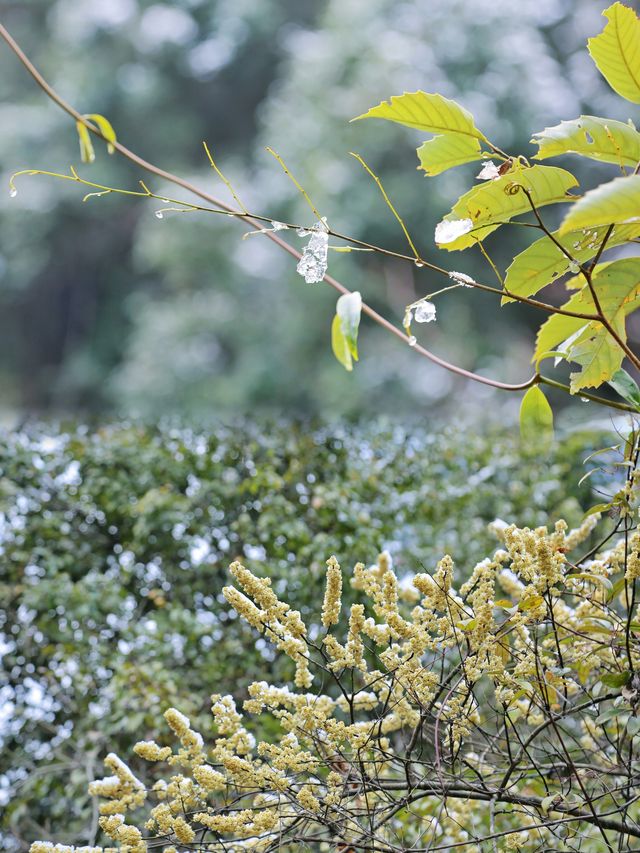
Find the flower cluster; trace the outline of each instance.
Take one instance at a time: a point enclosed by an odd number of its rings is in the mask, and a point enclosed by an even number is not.
[[[575,566],[569,555],[590,535],[597,520],[591,515],[576,531],[559,521],[552,530],[493,523],[501,547],[474,567],[463,584],[456,588],[454,561],[446,555],[433,569],[400,581],[386,552],[374,565],[355,564],[350,582],[364,600],[351,605],[345,626],[341,604],[343,572],[334,556],[327,561],[326,587],[319,623],[308,630],[299,613],[277,597],[268,578],[258,577],[237,562],[229,569],[237,585],[226,586],[223,594],[238,613],[295,663],[295,687],[253,682],[240,710],[231,696],[211,696],[214,738],[210,746],[178,709],[167,709],[164,717],[177,743],[173,749],[144,739],[133,750],[144,760],[169,763],[174,773],[148,791],[128,767],[111,753],[105,761],[112,775],[91,784],[90,792],[102,798],[100,826],[123,853],[144,853],[147,849],[227,851],[276,849],[280,843],[307,844],[307,840],[348,849],[396,849],[399,836],[405,849],[419,843],[426,827],[439,846],[461,844],[495,831],[501,850],[528,849],[528,843],[552,846],[556,824],[541,828],[540,819],[552,807],[561,812],[579,809],[581,836],[597,838],[597,822],[562,782],[563,774],[603,774],[602,802],[615,801],[615,790],[626,783],[619,757],[625,724],[632,731],[640,693],[632,674],[640,665],[640,647],[626,627],[639,617],[626,611],[630,583],[638,577],[640,541],[636,533],[611,544],[610,549]],[[147,797],[155,801],[144,822],[145,835],[124,815],[143,806]],[[37,841],[30,853],[73,853],[72,849]],[[484,804],[488,799],[501,804],[490,819]],[[601,717],[579,715],[586,701]],[[561,733],[571,739],[570,769]],[[281,734],[261,739],[255,733],[274,730],[276,724]],[[537,767],[566,768],[543,777]],[[629,822],[640,818],[636,805],[629,806]],[[99,853],[103,848],[76,848],[75,853]],[[552,720],[560,734],[548,737]],[[310,691],[315,675],[321,687]]]

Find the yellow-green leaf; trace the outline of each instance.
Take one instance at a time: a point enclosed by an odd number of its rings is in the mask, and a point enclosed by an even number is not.
[[[89,114],[84,116],[95,123],[98,127],[103,136],[107,142],[107,150],[109,154],[113,154],[115,150],[113,143],[117,141],[115,132],[110,122],[103,116],[99,114]]]
[[[438,135],[422,144],[417,150],[418,157],[420,162],[420,168],[424,170],[427,176],[434,176],[453,167],[481,159],[482,152],[479,140],[473,137],[460,134],[443,134]]]
[[[570,383],[571,393],[577,393],[580,389],[588,387],[598,387],[609,379],[620,369],[624,356],[623,351],[606,329],[600,324],[590,323],[573,344],[567,357],[581,366],[581,370],[570,374]],[[625,338],[624,325],[617,321],[613,326],[618,334]]]
[[[592,116],[581,116],[573,121],[563,121],[557,125],[546,129],[534,135],[531,142],[539,146],[539,150],[534,159],[541,160],[568,153],[574,153],[599,161],[634,168],[640,160],[640,135],[633,125]]]
[[[548,445],[553,440],[553,414],[550,406],[543,392],[538,385],[533,385],[526,393],[522,401],[520,412],[520,432],[523,443],[530,449],[539,449]]]
[[[95,159],[95,154],[92,143],[90,133],[86,126],[81,122],[77,120],[76,124],[79,140],[81,157],[82,163],[92,163]]]
[[[603,314],[621,339],[626,340],[625,318],[640,305],[640,258],[627,258],[598,266],[592,275],[592,284]],[[624,357],[621,347],[601,323],[592,320],[568,349],[567,358],[580,365],[581,371],[571,374],[571,392],[575,393],[584,387],[596,387],[612,379],[620,368]],[[577,296],[576,302],[593,306],[590,290],[585,287]]]
[[[612,378],[621,365],[623,355],[621,349],[601,323],[559,314],[555,314],[542,324],[538,333],[533,361],[537,360],[544,354],[576,335],[566,351],[566,358],[582,365],[583,371],[572,376],[572,391],[599,384]],[[626,339],[625,318],[640,306],[640,258],[628,258],[598,265],[592,274],[592,283],[602,311],[622,338]],[[561,307],[565,310],[589,314],[596,313],[590,288],[585,284]],[[586,381],[595,378],[595,382]]]
[[[578,183],[574,176],[565,170],[550,166],[537,165],[529,167],[518,167],[495,180],[487,181],[473,188],[458,199],[451,212],[444,217],[445,222],[470,220],[473,229],[449,242],[439,242],[440,246],[450,251],[464,249],[482,240],[502,224],[514,217],[531,211],[531,204],[522,187],[526,189],[536,207],[569,200],[566,192]]]
[[[611,87],[621,96],[635,103],[640,103],[640,21],[633,9],[617,1],[602,13],[609,21],[600,35],[588,40],[588,49],[596,65]]]
[[[362,302],[361,295],[357,290],[351,293],[344,294],[338,298],[336,308],[336,315],[339,319],[342,335],[345,341],[351,357],[355,360],[358,360],[358,351],[357,342],[359,325],[361,316]]]
[[[472,115],[464,108],[456,102],[440,95],[418,91],[397,96],[392,96],[389,102],[384,101],[352,120],[367,118],[380,118],[434,134],[451,133],[466,135],[479,140],[487,139],[476,126]]]
[[[507,270],[504,286],[506,290],[520,296],[531,296],[572,269],[572,262],[549,236],[545,236],[536,241],[516,257]],[[589,230],[580,230],[568,232],[561,237],[556,231],[553,236],[572,256],[580,264],[595,256],[607,231],[607,226],[602,226]],[[633,224],[616,226],[608,238],[606,246],[610,248],[623,244],[640,234],[640,222]],[[502,304],[514,301],[505,295],[502,300]],[[583,278],[580,286],[585,283]]]
[[[624,399],[640,412],[640,389],[634,379],[622,368],[610,379],[608,384]]]
[[[558,233],[562,236],[569,231],[614,223],[640,222],[640,175],[632,175],[625,177],[620,177],[599,186],[588,192],[572,206],[562,223]]]
[[[341,321],[340,317],[336,314],[333,319],[331,332],[332,346],[333,352],[337,360],[344,366],[347,371],[352,371],[353,367],[352,360],[352,356],[346,339],[343,333]]]

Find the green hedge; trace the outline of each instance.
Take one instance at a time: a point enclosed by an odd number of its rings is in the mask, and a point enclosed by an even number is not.
[[[0,438],[0,648],[3,654],[0,681],[1,798],[0,839],[7,850],[22,849],[36,837],[83,843],[92,840],[93,812],[85,793],[88,778],[102,774],[101,759],[110,748],[125,755],[136,740],[165,734],[157,731],[159,712],[174,703],[204,727],[208,726],[208,695],[214,691],[241,693],[243,685],[274,667],[266,648],[229,614],[220,597],[228,563],[235,558],[274,577],[275,587],[304,612],[315,611],[323,591],[324,560],[334,552],[347,569],[357,561],[373,561],[380,550],[389,549],[399,571],[433,566],[442,553],[451,552],[463,575],[495,545],[485,527],[495,516],[533,526],[559,514],[576,523],[590,497],[588,484],[578,488],[582,457],[599,439],[582,435],[562,440],[551,458],[522,463],[516,439],[504,432],[449,429],[434,435],[425,430],[376,427],[307,429],[286,423],[262,430],[248,424],[219,429],[211,435],[119,425],[93,432],[81,427],[65,433],[40,425]]]

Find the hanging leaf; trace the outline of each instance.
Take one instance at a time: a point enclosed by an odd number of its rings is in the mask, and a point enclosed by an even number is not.
[[[103,136],[107,141],[107,150],[109,154],[113,154],[115,150],[113,143],[117,141],[115,132],[110,122],[103,116],[99,114],[89,114],[84,117],[94,122],[100,130]]]
[[[77,120],[76,125],[79,138],[81,161],[84,163],[92,163],[95,159],[95,152],[92,143],[90,133],[86,126],[81,122]]]
[[[609,380],[620,369],[624,356],[623,351],[604,326],[591,322],[573,344],[567,357],[581,366],[581,370],[570,374],[570,385],[571,393],[577,393],[580,389],[588,387],[598,387],[604,382]],[[618,335],[622,338],[626,337],[623,323],[619,320],[612,325]]]
[[[633,175],[625,177],[620,177],[599,186],[588,192],[572,206],[561,225],[558,234],[563,235],[572,230],[590,228],[595,226],[631,222],[640,222],[640,175]]]
[[[520,412],[520,430],[521,438],[525,446],[530,449],[541,449],[549,445],[553,438],[553,414],[550,406],[544,394],[538,385],[533,385],[526,393],[522,401]]]
[[[640,160],[640,134],[632,124],[590,116],[581,116],[573,121],[563,121],[557,125],[546,129],[534,135],[531,142],[539,146],[539,150],[534,159],[541,160],[568,153],[573,153],[603,162],[634,168]]]
[[[613,376],[608,383],[619,395],[629,403],[640,411],[640,389],[637,384],[629,374],[623,369],[619,369]]]
[[[635,103],[640,103],[640,21],[634,11],[620,2],[616,2],[601,14],[609,20],[601,34],[588,40],[588,50],[596,65],[614,91],[623,97]]]
[[[353,121],[365,118],[378,118],[390,121],[435,134],[449,133],[460,134],[484,141],[486,137],[475,125],[473,117],[468,111],[456,102],[439,95],[419,91],[398,96],[392,96],[389,102],[384,101],[364,114],[356,117]]]
[[[336,316],[340,319],[341,330],[349,351],[354,360],[358,360],[358,354],[357,339],[361,315],[362,303],[361,294],[355,290],[354,292],[340,296],[337,301],[336,308]]]
[[[573,268],[572,262],[549,236],[544,236],[516,256],[507,270],[504,286],[506,290],[521,296],[530,296],[568,272]],[[594,229],[585,231],[581,229],[569,232],[561,236],[556,231],[553,236],[572,256],[579,263],[583,263],[595,256],[607,231],[607,226],[601,226]],[[606,247],[611,248],[625,243],[640,234],[640,222],[633,224],[616,226],[607,240]],[[502,300],[502,304],[515,301],[506,296]],[[580,287],[585,283],[582,277]]]
[[[514,217],[531,211],[531,204],[522,187],[526,189],[536,207],[570,200],[566,193],[579,182],[566,170],[550,166],[536,165],[529,167],[517,167],[498,178],[476,186],[460,197],[443,222],[460,221],[471,221],[472,229],[453,240],[438,244],[450,251],[464,249],[482,240],[501,225]]]
[[[343,333],[341,321],[337,313],[333,319],[331,332],[332,348],[334,354],[337,360],[344,366],[347,371],[352,371],[353,367],[352,358],[347,341]]]
[[[420,162],[420,168],[424,170],[427,176],[434,176],[456,166],[482,159],[482,152],[480,144],[477,138],[459,134],[448,134],[444,135],[438,135],[422,144],[417,150],[418,157]]]
[[[582,329],[582,335],[576,337],[566,354],[567,358],[581,362],[586,358],[589,339],[594,347],[594,354],[600,357],[590,365],[589,375],[595,375],[599,369],[603,371],[603,376],[595,384],[611,379],[620,366],[622,351],[600,322],[556,314],[542,324],[538,333],[533,361],[540,359],[543,354],[554,349]],[[640,258],[627,258],[598,265],[592,275],[592,283],[603,313],[616,328],[621,336],[626,339],[624,320],[631,313],[640,307]],[[585,285],[562,306],[564,310],[590,314],[596,313],[590,289]],[[572,390],[582,387],[587,387],[586,383],[576,384],[582,380],[576,378]]]

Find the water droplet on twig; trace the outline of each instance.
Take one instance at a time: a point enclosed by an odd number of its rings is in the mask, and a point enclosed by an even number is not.
[[[417,343],[417,340],[415,336],[410,336],[408,339],[408,343],[410,347],[415,347]]]
[[[15,198],[17,195],[17,190],[15,187],[11,187],[9,193],[9,194],[11,198]]]
[[[155,217],[158,219],[163,219],[163,213],[161,210],[157,210],[155,213]]]

